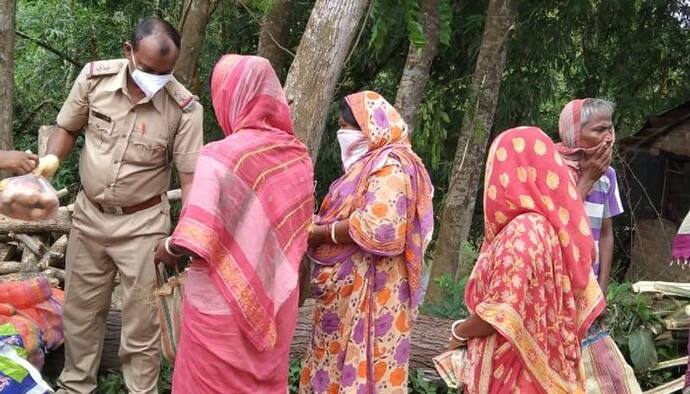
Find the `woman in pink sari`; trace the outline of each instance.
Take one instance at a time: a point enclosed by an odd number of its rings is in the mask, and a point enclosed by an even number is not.
[[[182,331],[174,368],[173,393],[285,393],[287,389],[289,350],[296,323],[298,295],[298,267],[307,246],[308,229],[313,213],[313,169],[306,147],[294,136],[288,107],[281,85],[267,59],[253,56],[225,55],[214,66],[211,82],[212,101],[217,120],[227,137],[203,147],[195,172],[193,186],[173,235],[160,246],[157,255],[160,260],[171,262],[179,255],[192,256],[192,263],[185,280]]]

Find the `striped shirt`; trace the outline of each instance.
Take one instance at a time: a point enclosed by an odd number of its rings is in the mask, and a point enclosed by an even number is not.
[[[595,275],[598,276],[600,269],[599,246],[599,242],[601,234],[602,223],[604,219],[608,219],[623,213],[623,208],[618,187],[616,173],[613,167],[609,167],[602,177],[598,181],[594,183],[592,190],[587,196],[584,203],[586,212],[589,218],[592,231],[592,235],[596,246],[596,259],[593,268]]]

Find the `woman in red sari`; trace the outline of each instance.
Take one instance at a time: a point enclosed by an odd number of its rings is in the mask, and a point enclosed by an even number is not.
[[[278,79],[267,59],[253,56],[226,55],[214,66],[211,84],[211,94],[216,117],[226,136],[223,140],[210,143],[202,149],[195,172],[193,185],[174,233],[156,253],[160,261],[175,262],[175,255],[192,255],[193,262],[185,277],[183,315],[181,337],[174,367],[173,393],[287,393],[289,350],[297,319],[298,285],[298,267],[307,246],[308,229],[314,208],[312,163],[305,147],[294,135],[287,103]]]
[[[588,328],[606,305],[592,272],[593,243],[584,208],[561,157],[552,141],[537,127],[519,127],[507,131],[498,136],[492,145],[487,160],[484,195],[484,242],[482,251],[467,285],[465,297],[470,317],[453,325],[452,335],[455,343],[467,340],[468,356],[465,383],[469,393],[583,393],[585,389],[580,343]]]

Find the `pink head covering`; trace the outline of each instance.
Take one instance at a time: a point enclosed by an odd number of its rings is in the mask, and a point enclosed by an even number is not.
[[[238,322],[257,349],[262,351],[274,348],[277,340],[276,315],[297,289],[299,265],[307,246],[308,226],[311,220],[314,205],[312,164],[305,146],[293,135],[290,114],[282,88],[270,64],[266,59],[254,56],[225,55],[221,58],[214,68],[211,86],[212,101],[218,121],[226,135],[225,139],[208,144],[202,150],[197,164],[192,188],[173,236],[173,242],[193,252],[208,265],[213,280],[237,317]]]
[[[579,163],[583,152],[587,153],[595,150],[599,147],[587,148],[581,147],[581,135],[583,126],[582,121],[582,108],[586,101],[591,99],[586,98],[584,99],[576,99],[571,101],[565,105],[560,114],[559,121],[559,136],[562,142],[556,145],[574,175],[576,180],[578,179],[580,170]],[[615,142],[615,129],[612,133],[612,138],[607,137],[601,144]]]

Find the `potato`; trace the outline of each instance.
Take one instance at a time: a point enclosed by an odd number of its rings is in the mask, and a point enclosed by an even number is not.
[[[30,212],[30,216],[31,220],[41,220],[45,218],[46,216],[46,210],[41,208],[32,208]]]

